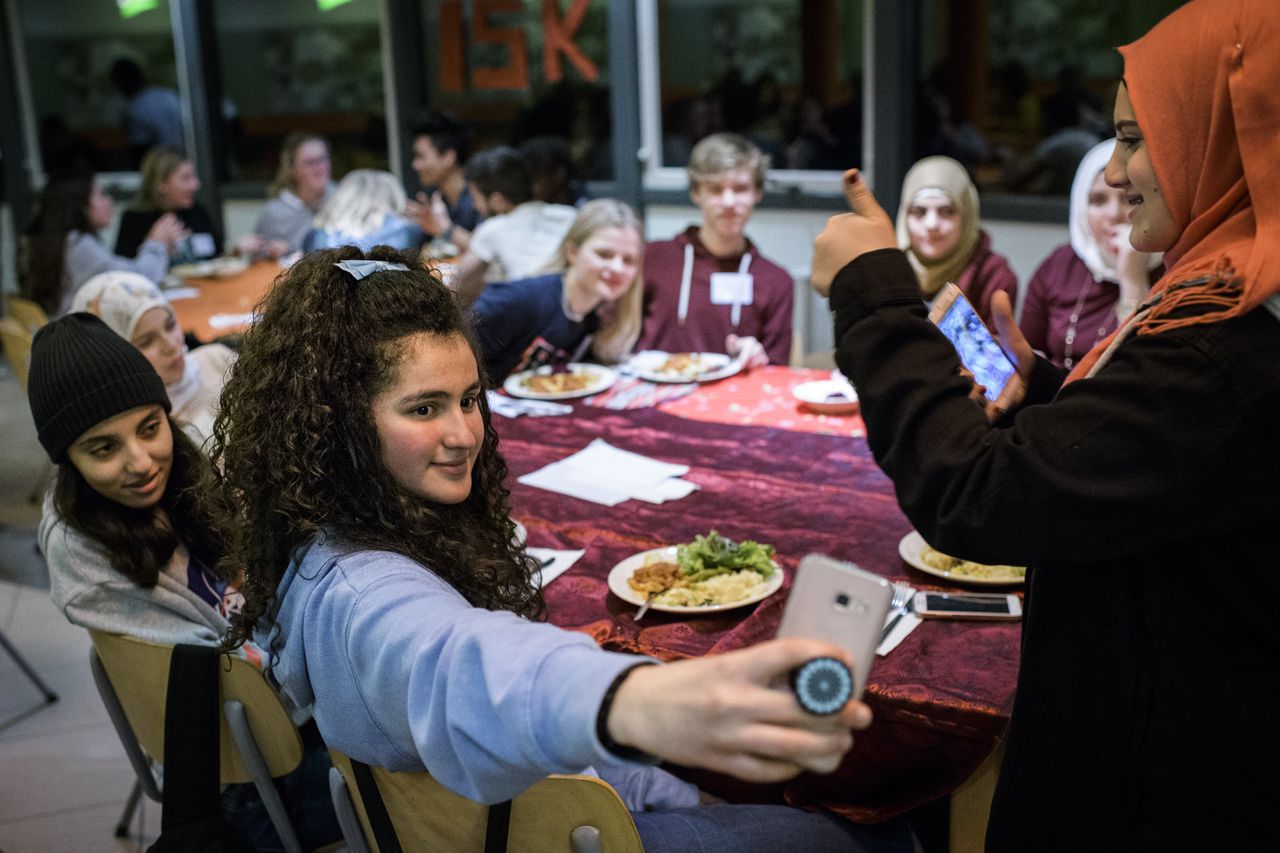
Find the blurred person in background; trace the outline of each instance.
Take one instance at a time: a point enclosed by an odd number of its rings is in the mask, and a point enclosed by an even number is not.
[[[568,205],[547,203],[533,198],[531,174],[519,152],[509,146],[499,146],[472,156],[464,171],[472,199],[484,218],[472,233],[467,249],[457,261],[457,273],[454,286],[464,307],[474,301],[488,282],[522,279],[543,271],[557,250],[577,215],[577,209]]]
[[[141,352],[163,381],[171,406],[170,415],[196,445],[201,448],[210,436],[218,408],[218,399],[228,372],[235,360],[235,353],[223,344],[211,343],[189,349],[172,306],[154,283],[132,272],[108,272],[91,277],[75,294],[72,311],[90,313],[98,317],[114,332]]]
[[[172,213],[156,217],[130,255],[114,254],[101,242],[98,234],[112,224],[114,203],[94,174],[82,174],[49,181],[42,192],[38,213],[25,231],[19,254],[19,271],[23,295],[39,304],[49,316],[58,316],[68,311],[77,288],[94,275],[114,270],[135,272],[151,282],[159,283],[167,273],[171,255],[185,232],[182,223]]]
[[[236,249],[242,253],[277,259],[301,250],[306,236],[312,229],[315,216],[334,190],[331,174],[330,148],[324,137],[303,131],[293,131],[283,139],[277,173],[268,191],[269,198],[251,234],[236,242]]]
[[[114,86],[126,100],[122,121],[133,165],[139,164],[149,150],[160,144],[181,150],[185,147],[181,103],[178,93],[170,88],[149,85],[144,71],[133,59],[122,58],[115,61],[110,69],[109,76]]]
[[[357,169],[344,176],[316,216],[313,227],[303,242],[304,251],[348,245],[354,245],[366,251],[374,245],[387,245],[399,249],[417,248],[422,238],[421,230],[404,215],[406,200],[405,192],[393,174],[381,170]]]
[[[986,324],[992,325],[991,300],[996,292],[1005,292],[1013,303],[1017,297],[1017,280],[1006,259],[991,250],[991,238],[981,230],[977,189],[963,166],[951,157],[933,156],[918,161],[905,176],[897,222],[898,241],[917,276],[923,298],[931,302],[946,283],[954,283],[958,286]]]
[[[176,216],[186,231],[173,253],[173,263],[187,263],[216,257],[222,253],[222,236],[208,211],[195,200],[201,185],[194,164],[181,150],[167,146],[158,146],[149,151],[142,162],[140,193],[133,205],[121,217],[115,250],[118,255],[134,255],[154,224],[168,214]]]
[[[412,132],[414,138],[412,166],[424,188],[407,206],[406,212],[427,235],[453,245],[459,254],[467,249],[471,234],[484,216],[474,204],[463,171],[470,152],[471,129],[453,118],[437,111],[426,111],[419,119]]]
[[[541,202],[579,207],[588,200],[585,190],[577,176],[572,149],[567,139],[560,136],[544,135],[528,139],[520,144],[518,150],[530,174],[533,199]]]
[[[1128,204],[1121,189],[1106,185],[1104,169],[1116,146],[1114,138],[1094,146],[1080,162],[1071,188],[1069,215],[1070,242],[1055,249],[1033,274],[1026,291],[1018,324],[1030,345],[1057,365],[1068,369],[1130,315],[1147,292],[1163,256],[1159,253],[1147,253],[1134,249],[1129,241]]]

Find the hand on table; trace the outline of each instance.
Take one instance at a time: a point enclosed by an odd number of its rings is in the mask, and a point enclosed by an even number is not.
[[[726,339],[726,351],[732,358],[743,361],[743,372],[747,372],[753,368],[765,366],[769,364],[768,356],[759,340],[751,336],[744,336],[740,337],[731,333]]]
[[[828,296],[833,278],[839,270],[862,254],[885,248],[897,248],[897,237],[892,222],[866,185],[858,169],[850,169],[843,174],[843,191],[853,212],[832,216],[815,241],[810,279],[813,287],[821,296]]]
[[[617,690],[607,723],[610,734],[617,742],[682,764],[704,768],[756,782],[782,781],[803,772],[829,773],[836,769],[853,743],[851,729],[866,729],[871,723],[871,711],[862,701],[850,701],[839,713],[821,717],[805,713],[789,689],[775,687],[791,670],[812,658],[826,656],[840,659],[853,668],[846,652],[828,642],[786,637],[730,653],[654,666],[642,666],[632,671]]]

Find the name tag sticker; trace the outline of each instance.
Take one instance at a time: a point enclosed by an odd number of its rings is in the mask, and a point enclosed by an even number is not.
[[[712,304],[721,305],[750,305],[753,301],[753,276],[748,273],[724,272],[711,273],[710,282]]]
[[[190,240],[192,252],[198,257],[209,257],[216,254],[216,249],[213,237],[208,233],[197,233],[191,235]]]

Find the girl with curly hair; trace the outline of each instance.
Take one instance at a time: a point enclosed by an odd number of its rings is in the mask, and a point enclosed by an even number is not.
[[[235,587],[238,570],[221,562],[222,542],[195,496],[209,473],[209,462],[170,417],[171,402],[162,379],[141,352],[90,313],[72,313],[41,328],[34,339],[28,390],[31,409],[40,441],[57,467],[55,486],[45,502],[38,538],[49,569],[52,599],[70,622],[91,629],[167,644],[219,645],[243,599]],[[307,848],[336,841],[339,831],[327,790],[328,757],[313,724],[300,729],[306,750],[300,767],[277,782]],[[222,811],[262,852],[284,849],[255,787],[247,783],[227,786],[222,795]],[[261,664],[260,650],[250,645],[242,652],[250,661]]]
[[[558,360],[578,360],[589,353],[606,362],[616,363],[628,357],[640,333],[643,291],[641,269],[644,248],[642,224],[627,204],[606,198],[586,203],[577,215],[551,261],[551,274],[521,280],[494,283],[486,287],[473,307],[488,374],[496,382],[515,372]]]
[[[791,850],[797,837],[811,850],[912,849],[897,825],[876,837],[832,817],[780,806],[699,806],[698,790],[647,764],[661,757],[765,782],[835,767],[852,744],[850,729],[868,726],[871,713],[857,701],[826,719],[805,714],[790,693],[769,685],[814,655],[845,656],[830,644],[791,638],[709,658],[669,664],[603,651],[587,636],[539,622],[544,609],[533,562],[514,541],[505,466],[490,419],[473,334],[450,289],[408,256],[380,246],[366,255],[346,247],[311,253],[294,265],[269,294],[224,392],[212,453],[221,475],[212,499],[231,565],[244,567],[245,605],[234,621],[231,643],[255,638],[271,649],[271,674],[295,703],[311,705],[325,741],[358,761],[400,771],[426,769],[447,788],[481,803],[507,800],[546,775],[597,768],[629,805],[647,850]]]

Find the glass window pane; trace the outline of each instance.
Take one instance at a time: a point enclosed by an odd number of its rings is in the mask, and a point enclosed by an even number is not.
[[[473,132],[472,152],[500,144],[517,145],[536,136],[557,136],[569,141],[578,180],[606,180],[612,178],[608,43],[605,0],[441,0],[423,3],[426,102],[467,124]]]
[[[281,140],[292,131],[307,131],[328,138],[335,178],[354,168],[386,169],[388,164],[378,0],[356,0],[336,5],[315,0],[220,0],[215,6],[219,60],[228,130],[227,146],[233,180],[270,181],[277,169]]]
[[[1110,112],[1122,67],[1115,46],[1134,40],[1184,0],[1139,0],[1121,4],[1108,0],[982,0],[976,5],[968,0],[920,0],[921,43],[916,120],[916,155],[945,154],[964,162],[983,191],[1066,196],[1080,159],[1091,146],[1112,134]]]
[[[86,167],[100,172],[134,170],[148,144],[159,141],[181,141],[181,116],[177,96],[177,80],[168,0],[149,0],[117,6],[114,2],[87,3],[82,0],[45,0],[17,5],[34,111],[39,125],[40,143],[45,172],[53,174]],[[141,116],[135,113],[126,132],[126,117],[130,102],[113,78],[112,68],[122,61],[115,78],[136,91],[158,90]],[[177,132],[179,140],[168,139]]]
[[[662,166],[685,166],[693,144],[708,134],[726,130],[743,134],[771,155],[773,169],[836,170],[861,163],[862,111],[861,107],[863,0],[768,0],[749,4],[728,0],[667,0],[658,5],[659,70],[662,123]]]

